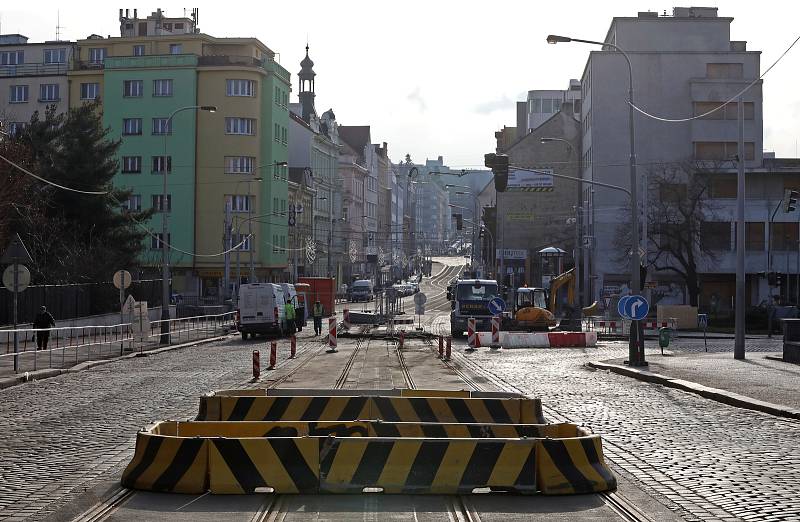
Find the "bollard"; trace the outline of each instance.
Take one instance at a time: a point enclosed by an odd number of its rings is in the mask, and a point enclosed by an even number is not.
[[[404,330],[401,330],[399,334],[399,342],[398,349],[402,349],[404,348],[404,344],[405,332]]]
[[[470,317],[467,321],[467,325],[468,345],[466,349],[468,351],[472,351],[478,346],[477,339],[475,322],[475,318]]]
[[[252,355],[253,371],[253,378],[257,380],[260,376],[260,353],[258,350],[254,350]]]
[[[329,344],[330,348],[329,348],[328,352],[337,352],[337,329],[336,318],[332,316],[329,319]]]
[[[277,342],[272,340],[270,347],[269,370],[273,370],[276,364],[277,358]]]
[[[295,358],[296,354],[296,336],[292,335],[291,339],[290,348],[290,357],[291,359]]]
[[[349,309],[345,308],[343,311],[343,317],[344,327],[348,329],[350,328],[350,322]]]
[[[452,337],[448,336],[446,340],[446,352],[445,359],[443,360],[449,361],[451,358],[451,347]]]
[[[443,354],[444,346],[444,340],[442,335],[438,336],[438,358],[443,360],[444,356],[444,352]]]
[[[493,316],[491,320],[492,335],[491,344],[491,348],[500,348],[500,316]]]

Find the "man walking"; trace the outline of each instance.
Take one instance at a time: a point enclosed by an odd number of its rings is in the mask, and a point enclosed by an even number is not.
[[[33,322],[33,328],[38,329],[36,333],[35,332],[37,344],[37,350],[46,350],[48,344],[50,332],[50,328],[55,326],[55,322],[53,316],[47,311],[46,306],[41,306],[39,312]]]
[[[319,336],[322,331],[322,320],[324,312],[324,309],[320,301],[317,299],[314,304],[312,310],[313,320],[314,324],[315,336]]]
[[[291,300],[286,302],[285,307],[285,316],[288,329],[288,335],[294,335],[296,329],[295,316],[295,309],[293,304]]]

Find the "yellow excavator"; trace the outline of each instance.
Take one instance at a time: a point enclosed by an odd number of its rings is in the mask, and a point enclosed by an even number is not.
[[[502,329],[508,331],[546,331],[558,327],[565,330],[580,329],[580,320],[573,317],[575,310],[575,270],[571,269],[553,278],[550,282],[550,289],[522,287],[515,289],[513,303],[510,316],[506,315],[503,320]],[[584,315],[590,315],[596,312],[598,306],[596,302],[591,306],[582,309]],[[565,317],[558,323],[555,315],[565,313]],[[559,290],[566,286],[562,291],[563,298],[559,301]]]

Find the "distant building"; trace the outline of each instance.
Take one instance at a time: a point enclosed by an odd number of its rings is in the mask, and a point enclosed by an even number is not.
[[[528,91],[527,100],[517,103],[517,116],[516,139],[519,139],[537,128],[555,114],[562,111],[580,120],[582,94],[579,80],[571,79],[567,90],[534,90]],[[503,145],[508,145],[508,133],[504,127]],[[498,142],[498,148],[502,144]]]

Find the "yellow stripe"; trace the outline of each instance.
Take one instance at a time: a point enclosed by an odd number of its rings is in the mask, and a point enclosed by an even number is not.
[[[410,400],[405,398],[390,398],[389,400],[391,404],[395,409],[399,417],[399,420],[403,422],[419,422],[420,420],[412,406]],[[435,414],[438,416],[438,412],[434,409]]]
[[[535,440],[524,441],[507,441],[503,448],[500,455],[494,464],[492,472],[489,478],[488,484],[498,486],[506,486],[514,484],[519,474],[531,451],[535,450]]]
[[[289,405],[282,417],[285,420],[300,420],[308,407],[313,397],[302,396],[304,397],[292,397],[289,402]]]
[[[430,493],[448,494],[456,492],[468,463],[476,445],[476,441],[470,440],[450,441],[450,442],[432,483]]]
[[[597,472],[589,462],[586,453],[581,444],[579,439],[564,439],[562,442],[574,464],[577,471],[594,484],[605,484],[605,480]]]
[[[213,443],[209,443],[209,486],[211,493],[218,494],[244,494],[243,490],[231,472],[222,456]]]
[[[484,399],[472,399],[464,401],[476,422],[479,423],[492,423],[494,420],[486,407]]]
[[[204,440],[199,448],[194,460],[182,477],[178,481],[172,490],[175,493],[190,493],[197,494],[205,492],[205,485],[208,466],[208,441]]]
[[[346,492],[350,484],[363,455],[369,441],[365,439],[345,439],[334,442],[338,445],[336,454],[333,462],[325,480],[328,489],[333,491]]]
[[[165,437],[162,442],[156,455],[153,461],[139,477],[136,484],[152,485],[163,473],[172,462],[180,445],[180,439]]]
[[[276,453],[267,439],[241,439],[242,446],[268,487],[273,487],[277,493],[297,493],[298,489],[291,477],[280,461]]]
[[[422,443],[419,439],[410,439],[408,440],[397,440],[394,444],[383,470],[377,482],[384,488],[384,493],[401,493],[403,488],[411,467]]]
[[[537,487],[543,494],[557,494],[574,493],[572,486],[563,475],[559,472],[550,456],[546,451],[541,441],[537,441],[535,450],[536,472],[536,481]]]

